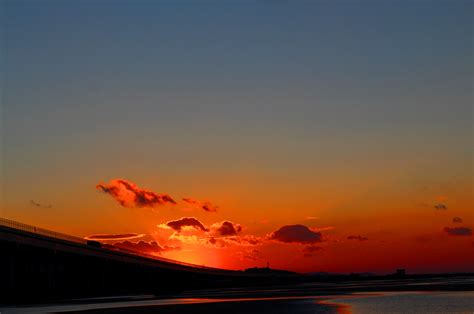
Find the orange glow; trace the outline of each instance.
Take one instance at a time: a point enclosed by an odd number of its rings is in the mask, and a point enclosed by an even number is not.
[[[269,261],[270,267],[305,272],[321,271],[332,272],[368,272],[389,273],[398,268],[406,268],[408,272],[474,271],[473,235],[450,235],[446,230],[457,232],[455,228],[472,228],[474,220],[471,195],[468,183],[460,184],[447,188],[445,193],[434,191],[411,191],[402,186],[379,182],[380,186],[386,186],[375,191],[370,181],[361,182],[357,188],[349,190],[334,185],[315,182],[307,178],[299,181],[296,187],[287,182],[274,183],[259,179],[262,173],[254,172],[222,180],[219,185],[211,184],[192,189],[181,186],[181,182],[169,182],[163,194],[176,195],[177,199],[186,194],[209,195],[220,204],[220,210],[212,213],[202,210],[187,211],[188,205],[182,202],[161,204],[158,210],[137,210],[123,207],[109,197],[89,191],[82,197],[92,199],[88,206],[65,202],[72,212],[81,210],[83,214],[78,218],[62,214],[60,203],[48,209],[49,216],[22,215],[23,211],[19,210],[11,218],[65,233],[82,236],[99,235],[130,235],[129,242],[154,241],[162,248],[168,247],[177,249],[159,250],[159,256],[195,264],[232,269],[242,269],[255,266],[264,267]],[[285,225],[304,225],[312,232],[321,234],[321,242],[286,243],[268,237]],[[192,217],[201,223],[203,228],[184,227],[178,231],[167,226],[168,222],[179,220],[184,217]],[[117,198],[124,201],[127,206],[135,205],[133,193],[112,182],[112,186],[118,186]],[[232,222],[235,231],[228,227],[224,233],[219,231],[224,221]],[[149,180],[143,179],[143,186],[150,186],[149,192],[157,189]],[[447,209],[441,210],[434,208],[441,200]],[[453,223],[453,217],[460,217],[463,223]],[[274,195],[273,199],[263,198],[259,195]],[[286,195],[298,195],[292,199]],[[131,186],[140,191],[136,184]],[[134,235],[141,236],[134,240]]]

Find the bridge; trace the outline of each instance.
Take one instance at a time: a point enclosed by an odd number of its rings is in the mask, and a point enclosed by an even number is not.
[[[158,257],[124,249],[113,249],[102,247],[99,243],[2,218],[0,218],[0,275],[2,290],[0,303],[17,303],[99,296],[147,293],[161,295],[196,289],[276,284],[297,281],[299,277],[294,274],[269,272],[257,273],[221,269],[191,264]]]

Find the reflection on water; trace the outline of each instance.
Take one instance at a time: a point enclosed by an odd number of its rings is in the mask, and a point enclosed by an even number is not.
[[[161,299],[146,297],[141,300],[133,300],[117,302],[112,301],[100,303],[91,303],[60,305],[54,305],[35,307],[14,307],[0,309],[2,314],[11,313],[57,313],[61,312],[102,313],[210,313],[223,312],[227,314],[238,313],[255,314],[265,313],[280,314],[301,314],[306,313],[318,314],[335,313],[342,314],[355,313],[452,313],[474,313],[474,291],[467,292],[394,292],[372,293],[355,293],[332,296],[291,296],[269,297],[223,298],[187,298]]]
[[[388,292],[362,295],[355,293],[347,297],[340,297],[330,300],[321,301],[320,303],[326,304],[339,305],[339,313],[352,313],[356,314],[361,313],[367,314],[374,313],[467,313],[471,314],[474,313],[474,291],[466,292]]]
[[[356,282],[316,283],[276,287],[220,289],[212,290],[191,291],[169,298],[159,298],[152,295],[124,296],[71,300],[58,304],[10,307],[0,307],[0,314],[17,313],[27,314],[32,313],[125,313],[182,313],[186,314],[217,313],[231,314],[235,313],[256,314],[266,313],[279,314],[316,314],[337,313],[341,314],[354,313],[454,313],[474,313],[474,295],[472,278],[456,279],[435,279],[428,280],[409,280],[397,281],[393,280]],[[400,291],[411,286],[423,291]],[[439,291],[447,287],[465,291]]]
[[[289,296],[287,297],[243,298],[233,298],[229,299],[221,298],[214,299],[198,298],[159,299],[136,301],[81,304],[54,305],[31,307],[13,307],[0,309],[2,314],[15,313],[29,314],[34,313],[125,313],[158,313],[162,314],[175,313],[193,313],[197,314],[206,313],[223,313],[230,314],[235,313],[256,314],[267,313],[282,314],[293,313],[297,314],[310,313],[317,314],[338,313],[338,308],[344,307],[343,305],[319,304],[318,301],[327,297],[317,296],[312,297],[308,296]]]

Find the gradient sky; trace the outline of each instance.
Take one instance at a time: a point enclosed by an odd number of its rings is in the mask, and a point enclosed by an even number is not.
[[[350,272],[354,271],[389,272],[403,266],[410,272],[474,271],[473,126],[473,1],[259,1],[40,1],[4,0],[0,2],[2,33],[1,61],[2,85],[1,113],[2,217],[82,237],[97,234],[145,233],[144,240],[181,248],[162,252],[162,256],[205,265],[238,269],[263,265],[300,271]],[[213,231],[188,230],[190,236],[186,242],[159,225],[183,217],[194,217],[208,227],[226,220],[243,226],[237,237],[253,236],[259,239],[258,245],[238,245],[227,242],[220,247],[205,242]],[[147,190],[171,195],[179,204],[165,204],[150,208],[125,207],[95,187],[121,177]],[[275,231],[287,225],[304,225],[321,234],[321,241],[284,243],[275,238]],[[209,212],[179,201],[188,197],[218,205],[218,212]],[[462,223],[452,221],[460,216]]]

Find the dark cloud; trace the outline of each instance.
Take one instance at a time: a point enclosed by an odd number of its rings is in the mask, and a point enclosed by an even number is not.
[[[129,181],[122,179],[114,179],[108,184],[98,184],[95,188],[101,191],[112,196],[114,198],[124,207],[153,207],[166,204],[176,204],[172,197],[167,194],[159,194],[140,188],[135,184]]]
[[[269,239],[287,243],[296,243],[307,244],[321,242],[322,236],[320,232],[316,232],[303,225],[286,225],[274,232],[269,236]]]
[[[469,236],[473,234],[472,229],[468,227],[456,227],[452,228],[448,227],[445,227],[444,230],[446,233],[452,236]]]
[[[454,217],[452,220],[453,223],[462,223],[463,221],[461,217]]]
[[[125,250],[130,251],[141,253],[156,255],[156,254],[160,254],[166,251],[173,250],[179,250],[179,247],[173,247],[167,246],[161,247],[157,242],[153,241],[148,242],[144,241],[140,241],[136,243],[128,241],[118,242],[113,244],[114,247]]]
[[[180,232],[181,231],[183,227],[191,227],[198,230],[204,231],[208,231],[208,230],[200,221],[195,218],[191,217],[184,217],[177,220],[170,221],[166,223],[166,227],[167,226],[178,232]]]
[[[364,237],[360,235],[350,235],[346,238],[349,240],[352,240],[365,241],[369,239],[366,237]]]
[[[223,221],[223,222],[215,224],[212,226],[215,231],[216,234],[220,236],[233,236],[238,234],[242,230],[242,226],[238,224],[233,223],[229,221]]]
[[[30,200],[30,204],[37,207],[42,208],[52,208],[52,205],[50,204],[43,204],[33,201],[35,200]]]
[[[218,208],[218,206],[213,205],[211,202],[207,201],[199,201],[194,199],[188,198],[183,198],[182,200],[187,203],[194,206],[202,209],[208,212],[216,212]]]
[[[437,210],[446,210],[448,209],[447,205],[446,205],[442,203],[438,203],[434,205],[434,208]]]
[[[88,240],[111,241],[126,240],[138,238],[145,236],[145,234],[129,233],[127,234],[99,234],[91,235],[84,238]]]

